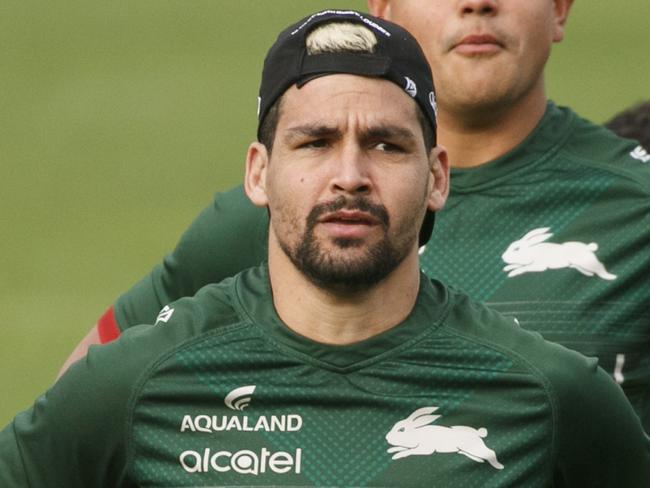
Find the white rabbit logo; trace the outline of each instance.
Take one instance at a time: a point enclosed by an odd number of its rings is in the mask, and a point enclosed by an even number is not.
[[[597,276],[605,280],[615,280],[617,276],[608,272],[603,263],[599,261],[595,253],[598,249],[598,244],[593,242],[588,244],[572,241],[561,243],[554,243],[544,242],[553,236],[548,226],[531,230],[520,239],[512,243],[502,255],[503,262],[508,263],[502,270],[508,273],[508,278],[531,272],[539,272],[551,269],[572,268],[587,276]]]
[[[495,452],[487,447],[482,439],[487,436],[487,431],[484,427],[477,429],[465,426],[447,426],[430,425],[441,415],[431,415],[439,407],[424,407],[415,411],[407,418],[397,422],[386,436],[387,442],[393,446],[387,449],[388,454],[396,453],[391,457],[395,460],[413,455],[429,455],[435,453],[456,453],[461,454],[476,462],[482,463],[486,461],[493,467],[500,470],[505,467],[497,460]]]

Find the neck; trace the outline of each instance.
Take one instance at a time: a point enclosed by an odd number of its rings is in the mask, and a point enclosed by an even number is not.
[[[365,290],[357,291],[328,290],[315,285],[300,272],[277,245],[271,236],[269,246],[269,273],[273,296],[273,302],[279,316],[286,325],[297,333],[320,343],[342,345],[358,342],[390,329],[404,320],[412,310],[418,294],[420,277],[417,252],[416,248],[391,274],[379,283]]]
[[[446,148],[451,166],[459,168],[475,167],[491,161],[510,151],[525,139],[535,128],[543,116],[546,108],[546,100],[542,80],[539,85],[531,94],[504,108],[496,104],[478,111],[474,108],[470,110],[446,110],[442,103],[439,112],[439,124],[438,137],[440,144]]]

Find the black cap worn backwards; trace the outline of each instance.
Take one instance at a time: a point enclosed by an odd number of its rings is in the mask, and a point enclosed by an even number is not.
[[[262,123],[269,110],[285,91],[295,84],[299,86],[313,78],[328,74],[347,74],[383,78],[396,84],[418,104],[433,128],[435,145],[436,119],[436,100],[431,72],[425,56],[415,38],[403,28],[391,22],[352,10],[324,10],[304,18],[281,32],[265,58],[258,102],[258,140]],[[363,25],[374,33],[377,40],[372,53],[329,52],[311,55],[307,53],[306,38],[315,27],[332,22],[349,22]],[[434,225],[434,212],[428,211],[420,231],[419,244],[424,245],[429,239]]]

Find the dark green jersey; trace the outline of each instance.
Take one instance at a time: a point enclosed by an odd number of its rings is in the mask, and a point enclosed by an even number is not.
[[[579,119],[574,114],[551,107],[541,125],[522,145],[504,157],[475,169],[454,171],[452,178],[453,191],[447,207],[441,214],[436,231],[421,258],[422,265],[430,275],[460,287],[471,296],[518,320],[522,327],[538,331],[547,339],[599,358],[601,364],[623,387],[650,433],[650,227],[650,164],[635,142],[616,137],[606,130]]]
[[[93,348],[32,409],[19,415],[0,435],[0,486],[85,488],[107,486],[171,487],[190,486],[242,487],[247,486],[497,487],[602,486],[647,487],[650,482],[650,442],[620,388],[591,360],[520,328],[513,321],[422,275],[416,306],[402,324],[362,342],[346,346],[328,346],[311,341],[287,329],[275,313],[265,265],[203,289],[193,298],[185,298],[162,309],[155,326],[137,326],[109,345]]]
[[[497,160],[470,170],[452,170],[452,191],[446,207],[437,217],[436,228],[420,259],[425,273],[457,286],[473,297],[515,317],[524,328],[538,330],[547,338],[599,359],[602,366],[620,383],[650,432],[650,228],[650,156],[633,141],[619,138],[607,130],[583,120],[570,111],[550,104],[538,128],[517,148]],[[152,273],[119,298],[114,309],[119,328],[152,321],[161,307],[180,297],[193,294],[203,285],[220,280],[265,259],[268,221],[266,211],[253,207],[239,188],[217,196],[186,232],[175,250]]]

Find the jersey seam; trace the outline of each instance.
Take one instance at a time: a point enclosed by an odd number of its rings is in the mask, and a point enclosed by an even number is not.
[[[601,171],[604,173],[624,179],[629,182],[642,191],[646,196],[650,194],[646,186],[639,180],[639,176],[633,169],[625,167],[614,166],[614,163],[623,164],[625,163],[623,161],[615,160],[609,162],[600,160],[595,161],[575,152],[568,148],[563,148],[563,151],[567,153],[571,158],[575,164]],[[649,178],[643,178],[643,182],[648,183]]]
[[[163,354],[156,357],[143,371],[139,376],[132,389],[127,402],[127,409],[125,435],[126,456],[125,469],[125,475],[128,476],[132,471],[135,458],[135,447],[132,441],[133,425],[133,418],[137,404],[138,399],[142,390],[150,379],[152,374],[162,363],[166,361],[172,356],[183,349],[192,347],[198,343],[206,340],[211,337],[230,333],[249,326],[248,324],[242,322],[240,317],[240,321],[216,329],[212,329],[173,346]],[[203,311],[199,309],[197,318],[203,318]]]
[[[448,328],[443,325],[442,328],[448,333],[491,349],[507,355],[509,354],[516,357],[530,369],[537,373],[540,383],[544,389],[550,405],[551,406],[553,426],[552,431],[552,461],[549,467],[550,475],[550,479],[553,479],[554,471],[554,467],[557,463],[558,450],[557,443],[558,408],[555,390],[552,385],[546,374],[533,364],[524,356],[512,349],[486,340],[481,339],[473,335],[467,334],[452,328]]]

